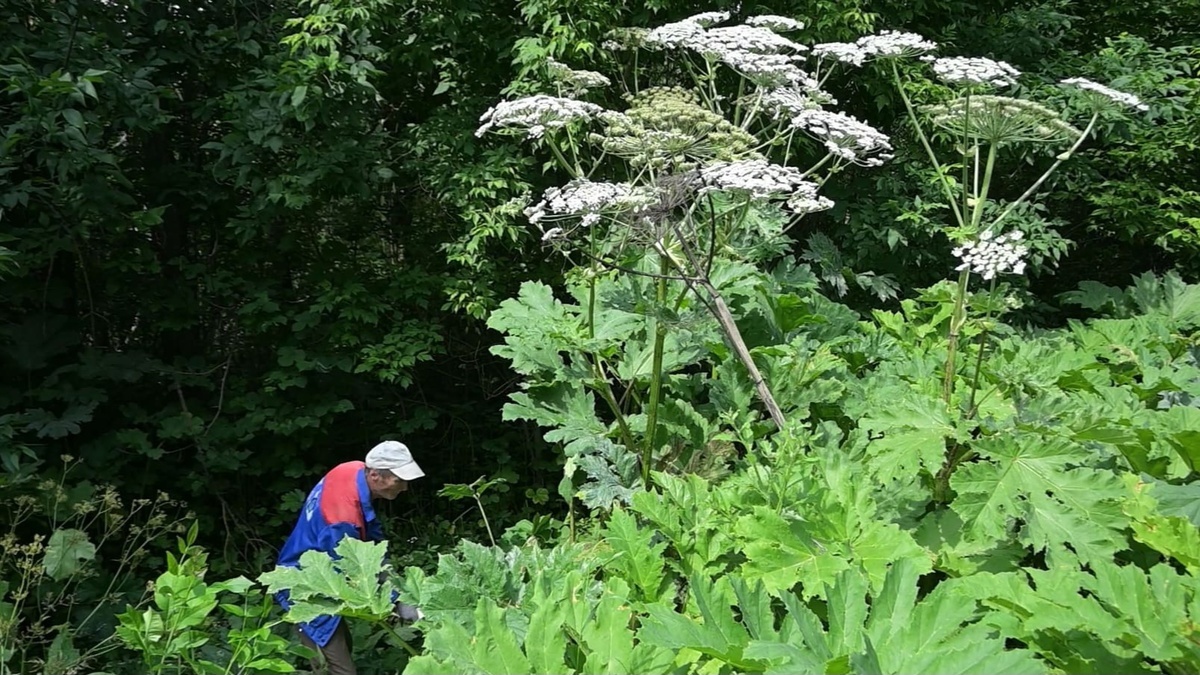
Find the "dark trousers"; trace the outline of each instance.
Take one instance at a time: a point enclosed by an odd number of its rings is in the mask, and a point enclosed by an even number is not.
[[[347,627],[345,618],[339,624],[326,646],[322,648],[317,646],[314,642],[300,631],[300,637],[303,645],[317,652],[317,656],[311,661],[312,672],[316,674],[329,675],[357,675],[357,671],[352,658],[353,644],[352,637]]]

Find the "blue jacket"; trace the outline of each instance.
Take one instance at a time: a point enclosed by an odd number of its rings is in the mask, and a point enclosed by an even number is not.
[[[383,532],[370,502],[370,493],[366,480],[365,464],[359,460],[340,464],[329,471],[311,491],[306,499],[294,529],[279,553],[277,565],[299,567],[299,559],[304,552],[314,550],[334,555],[334,549],[343,537],[349,536],[364,540],[379,541],[383,540]],[[307,623],[300,624],[300,630],[318,646],[323,647],[328,643],[341,621],[341,617],[334,615],[323,615]],[[286,612],[290,605],[287,591],[282,591],[274,596]]]

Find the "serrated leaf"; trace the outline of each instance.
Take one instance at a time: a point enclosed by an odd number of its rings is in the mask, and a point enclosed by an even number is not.
[[[1073,564],[1076,556],[1085,562],[1114,554],[1124,546],[1123,528],[1127,520],[1120,512],[1119,503],[1122,493],[1118,479],[1110,472],[1085,468],[1090,459],[1068,440],[1044,438],[1031,434],[1008,434],[979,441],[973,446],[984,460],[961,467],[950,480],[958,496],[950,505],[959,514],[970,537],[983,542],[998,542],[1006,538],[1018,519],[1024,522],[1020,540],[1037,551],[1046,551],[1050,564]]]
[[[77,573],[85,562],[95,559],[96,547],[89,541],[86,532],[75,529],[57,529],[51,536],[45,550],[42,563],[47,576],[56,581],[60,581]]]
[[[604,539],[612,548],[616,556],[609,564],[619,574],[635,588],[639,591],[640,600],[653,601],[657,599],[663,580],[665,564],[663,553],[667,543],[652,544],[653,531],[648,529],[640,529],[634,517],[623,509],[614,509],[604,530]]]
[[[260,576],[258,580],[272,594],[286,590],[292,605],[286,616],[287,620],[296,623],[308,622],[324,614],[339,614],[345,616],[362,616],[378,619],[389,615],[393,607],[391,582],[379,579],[379,572],[383,569],[387,548],[386,542],[367,542],[347,537],[340,541],[335,549],[338,560],[323,551],[310,550],[301,555],[299,567],[279,567]]]
[[[804,584],[804,593],[811,596],[824,584],[832,584],[839,573],[848,566],[845,560],[829,552],[824,546],[807,535],[799,525],[789,523],[776,513],[763,507],[755,507],[752,514],[742,517],[736,525],[737,535],[746,542],[744,553],[747,559],[741,571],[747,581],[761,580],[769,592],[777,593],[787,590],[799,582]]]

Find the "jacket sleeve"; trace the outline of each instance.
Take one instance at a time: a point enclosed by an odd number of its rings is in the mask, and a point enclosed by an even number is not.
[[[383,541],[385,537],[381,522],[377,518],[366,521],[366,537],[368,541],[379,542]]]

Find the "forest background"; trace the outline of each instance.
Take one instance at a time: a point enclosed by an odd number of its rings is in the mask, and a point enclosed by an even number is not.
[[[567,178],[544,157],[475,133],[480,114],[499,99],[528,92],[550,57],[569,63],[593,60],[615,26],[650,26],[707,9],[804,17],[808,42],[840,41],[884,29],[916,31],[956,53],[1005,60],[1038,84],[1081,75],[1139,96],[1150,108],[1136,117],[1105,117],[1082,150],[1045,185],[1038,209],[1022,216],[1045,232],[1009,324],[1053,328],[1091,313],[1062,297],[1088,281],[1123,288],[1145,272],[1196,282],[1200,262],[1200,5],[1196,1],[1004,0],[999,2],[830,0],[755,3],[625,2],[546,0],[504,3],[451,0],[332,2],[5,2],[0,49],[0,444],[1,531],[51,533],[59,522],[53,514],[20,515],[16,495],[62,490],[73,502],[120,503],[113,513],[142,509],[147,545],[141,555],[97,572],[99,588],[114,574],[153,577],[178,526],[194,523],[214,574],[257,574],[267,569],[310,486],[335,463],[361,457],[380,438],[400,438],[412,447],[428,476],[383,511],[400,565],[430,566],[463,537],[486,541],[491,527],[564,518],[562,444],[546,440],[533,419],[506,419],[505,406],[522,381],[489,318],[529,280],[560,289],[572,267],[513,206]],[[897,159],[878,168],[842,170],[822,187],[837,207],[805,218],[786,251],[810,269],[820,293],[862,314],[891,309],[947,276],[956,263],[933,219],[938,192],[912,158],[922,149],[904,135],[906,111],[890,81],[866,71],[835,86],[841,104],[896,138]],[[1004,182],[1027,186],[1045,167],[1032,159],[1002,165]],[[438,494],[444,484],[469,484],[483,477],[486,524],[468,489]]]

